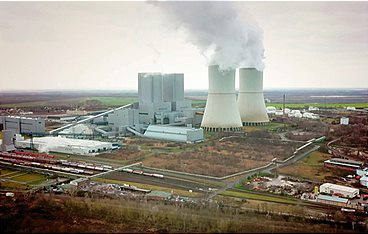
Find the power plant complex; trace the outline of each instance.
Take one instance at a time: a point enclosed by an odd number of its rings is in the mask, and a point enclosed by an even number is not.
[[[266,125],[269,121],[264,100],[263,89],[263,73],[253,68],[239,68],[239,90],[238,99],[236,99],[235,84],[235,69],[231,69],[220,71],[218,65],[212,65],[208,67],[208,77],[209,81],[208,96],[205,110],[201,127],[208,131],[240,131],[242,126],[253,125]]]

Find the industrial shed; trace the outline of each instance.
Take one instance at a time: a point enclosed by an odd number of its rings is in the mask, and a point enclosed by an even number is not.
[[[324,195],[318,195],[317,198],[317,202],[319,202],[327,204],[343,206],[347,205],[348,201],[348,199]]]
[[[104,151],[110,150],[113,148],[112,143],[89,140],[78,139],[66,138],[58,136],[60,137],[42,137],[30,139],[24,139],[16,140],[15,143],[16,148],[32,148],[36,149],[41,152],[55,152],[69,154],[92,155],[94,155]]]
[[[145,137],[157,139],[173,141],[191,143],[199,142],[203,141],[203,129],[199,129],[183,127],[159,126],[161,125],[149,125],[145,133],[144,134]]]
[[[325,183],[321,185],[320,186],[320,193],[331,194],[329,195],[336,194],[340,194],[344,197],[351,198],[353,198],[359,195],[359,189],[349,187],[345,186],[338,185],[329,183]]]

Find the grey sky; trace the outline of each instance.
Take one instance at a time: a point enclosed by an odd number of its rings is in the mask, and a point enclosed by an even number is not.
[[[0,2],[0,90],[19,89],[137,89],[137,72],[185,72],[185,89],[207,89],[207,60],[201,54],[197,47],[188,40],[185,29],[179,27],[175,30],[162,9],[144,2]],[[368,88],[368,2],[235,2],[240,14],[249,13],[263,30],[265,53],[264,87],[269,88],[311,87],[336,88]]]

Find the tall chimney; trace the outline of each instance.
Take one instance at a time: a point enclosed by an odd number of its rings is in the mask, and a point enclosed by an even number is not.
[[[239,111],[243,126],[252,125],[264,125],[270,122],[267,113],[264,99],[263,88],[263,72],[259,71],[254,68],[239,68],[239,88],[238,103]]]
[[[236,131],[241,130],[242,125],[236,101],[235,86],[235,69],[220,71],[218,65],[212,65],[208,67],[209,87],[207,101],[201,127],[208,131]]]

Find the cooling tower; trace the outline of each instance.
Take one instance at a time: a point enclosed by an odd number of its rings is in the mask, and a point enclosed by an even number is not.
[[[201,127],[208,131],[227,131],[240,130],[242,126],[240,117],[236,102],[235,85],[235,70],[230,70],[220,71],[218,65],[211,65],[208,69],[209,85],[207,101]]]
[[[238,103],[239,111],[241,119],[243,126],[250,125],[266,125],[269,121],[264,100],[263,87],[263,72],[258,71],[254,68],[239,68],[239,88]]]

